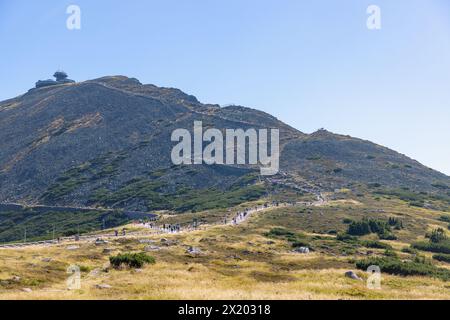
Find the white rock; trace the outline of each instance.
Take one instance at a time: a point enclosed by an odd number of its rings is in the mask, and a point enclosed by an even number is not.
[[[307,247],[299,247],[294,250],[294,251],[298,253],[307,254],[310,252],[309,248]]]

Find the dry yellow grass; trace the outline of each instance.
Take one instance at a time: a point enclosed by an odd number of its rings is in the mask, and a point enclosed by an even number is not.
[[[76,250],[67,250],[68,243],[50,247],[35,247],[0,250],[0,299],[264,299],[450,299],[450,284],[440,280],[427,277],[401,277],[382,274],[381,290],[368,289],[365,282],[348,279],[343,275],[347,270],[356,269],[351,261],[353,256],[323,254],[316,252],[305,255],[293,253],[284,240],[266,238],[263,234],[278,222],[271,218],[278,217],[277,211],[273,210],[254,217],[240,226],[215,226],[192,232],[169,235],[147,235],[145,239],[154,241],[153,245],[161,246],[161,250],[148,253],[156,257],[156,264],[147,266],[139,270],[129,269],[123,270],[105,269],[110,255],[119,252],[141,252],[148,243],[142,243],[136,239],[116,239],[104,246],[97,246],[93,243],[77,243],[81,247]],[[66,289],[67,267],[73,264],[82,267],[81,290],[70,290]],[[185,252],[188,245],[200,248],[204,254],[193,256]],[[391,243],[396,251],[406,246],[409,242],[393,241]],[[414,209],[401,214],[417,217],[419,210]],[[173,245],[163,246],[161,237],[173,241]],[[109,284],[111,289],[96,289],[97,284]],[[431,219],[432,214],[428,211],[420,219]],[[367,275],[359,270],[358,275],[366,279]],[[22,288],[31,288],[33,292],[22,292]],[[105,247],[110,248],[113,253],[104,253]],[[16,276],[21,280],[11,281]],[[391,212],[399,209],[393,206]],[[324,238],[334,238],[323,234]],[[304,232],[311,236],[315,234]]]

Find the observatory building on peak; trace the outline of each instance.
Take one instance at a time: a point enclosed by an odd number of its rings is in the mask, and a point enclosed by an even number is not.
[[[49,86],[63,84],[69,83],[73,83],[76,81],[69,79],[68,78],[68,74],[63,71],[56,71],[53,76],[54,76],[56,80],[50,80],[52,79],[44,80],[40,80],[36,82],[36,88],[46,87]]]

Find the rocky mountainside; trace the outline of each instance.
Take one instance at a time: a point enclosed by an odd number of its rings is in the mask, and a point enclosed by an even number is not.
[[[136,209],[192,209],[197,205],[192,200],[200,198],[205,209],[212,200],[224,204],[256,198],[264,194],[271,183],[286,181],[306,190],[333,190],[337,188],[373,185],[386,188],[402,188],[431,193],[448,192],[450,178],[394,151],[370,142],[321,130],[309,135],[292,128],[267,113],[239,106],[223,107],[201,103],[193,96],[176,89],[141,84],[138,80],[121,76],[113,76],[77,83],[66,83],[32,89],[23,95],[0,103],[0,202],[14,202],[32,204],[120,207]],[[170,159],[171,149],[176,144],[169,140],[173,129],[184,128],[192,131],[194,121],[202,121],[204,127],[225,128],[280,128],[280,174],[273,177],[259,177],[256,167],[216,165],[173,166]]]

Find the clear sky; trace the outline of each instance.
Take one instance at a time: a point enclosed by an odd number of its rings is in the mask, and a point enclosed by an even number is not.
[[[137,78],[144,83],[175,87],[194,95],[202,102],[224,104],[238,104],[266,111],[307,134],[323,127],[334,132],[364,138],[399,151],[433,168],[450,175],[450,0],[270,0],[131,0],[125,1],[93,0],[0,0],[0,101],[16,96],[31,88],[36,80],[50,78],[56,69],[62,68],[74,79],[80,81],[107,75],[124,75]],[[81,9],[81,30],[67,30],[66,25],[66,7],[76,3]],[[381,30],[370,30],[366,28],[367,8],[371,3],[381,7]]]

